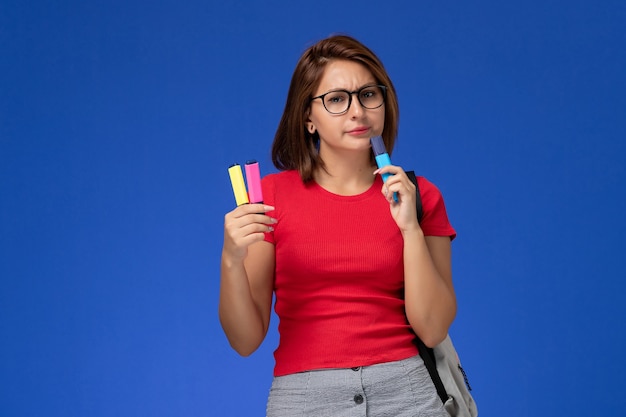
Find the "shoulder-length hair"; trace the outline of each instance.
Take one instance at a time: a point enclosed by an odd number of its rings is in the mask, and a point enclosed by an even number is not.
[[[298,170],[303,181],[307,182],[313,179],[313,173],[318,168],[324,169],[324,164],[318,153],[319,133],[310,134],[306,127],[312,97],[320,82],[327,64],[333,60],[342,59],[360,63],[372,73],[377,83],[386,86],[385,112],[384,129],[382,135],[387,150],[391,155],[397,134],[399,111],[395,89],[381,61],[371,50],[354,38],[344,35],[336,35],[318,42],[305,51],[298,62],[292,76],[284,111],[278,126],[272,147],[272,161],[278,170]]]

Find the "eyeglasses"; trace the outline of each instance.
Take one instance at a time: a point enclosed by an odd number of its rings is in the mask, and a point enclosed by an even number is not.
[[[382,85],[367,85],[358,90],[352,92],[345,90],[334,90],[312,98],[311,101],[320,98],[324,106],[327,111],[332,114],[341,114],[347,112],[351,105],[353,95],[356,95],[361,106],[367,109],[376,109],[384,104],[386,96],[386,87]]]

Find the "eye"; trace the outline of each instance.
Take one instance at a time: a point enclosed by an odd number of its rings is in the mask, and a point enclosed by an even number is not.
[[[326,97],[326,102],[330,104],[338,104],[344,102],[347,98],[346,99],[346,94],[342,92],[332,92],[334,93],[329,93]]]
[[[370,99],[376,97],[379,93],[379,91],[374,87],[369,87],[363,90],[362,89],[360,96],[364,99]]]

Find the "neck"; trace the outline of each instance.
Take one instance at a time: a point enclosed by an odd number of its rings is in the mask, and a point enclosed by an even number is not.
[[[317,169],[314,175],[314,180],[323,188],[335,194],[342,195],[356,195],[364,192],[372,186],[375,177],[372,172],[377,168],[371,164],[369,152],[357,155],[353,155],[347,159],[344,155],[340,158],[323,158],[326,169]]]

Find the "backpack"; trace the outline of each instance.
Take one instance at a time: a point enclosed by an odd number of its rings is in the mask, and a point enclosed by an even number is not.
[[[461,365],[460,360],[449,335],[438,345],[433,348],[427,347],[416,334],[416,343],[418,347],[419,353],[423,360],[445,409],[451,417],[476,417],[478,413],[476,404],[470,393],[471,389],[467,376]],[[420,224],[424,214],[419,187],[414,171],[407,171],[406,174],[416,187],[416,205],[418,221]]]

